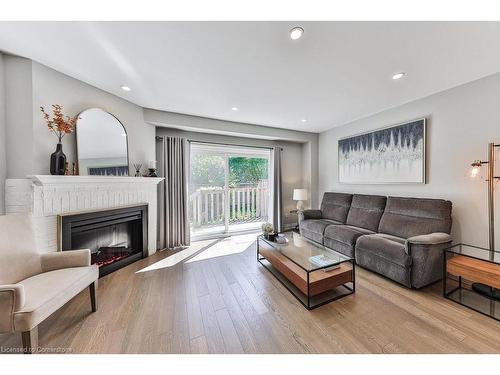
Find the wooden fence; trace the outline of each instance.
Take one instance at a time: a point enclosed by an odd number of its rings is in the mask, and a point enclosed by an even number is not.
[[[208,189],[204,188],[196,190],[189,198],[188,209],[189,219],[194,227],[200,227],[206,225],[216,225],[224,224],[225,210],[226,204],[225,200],[229,198],[229,221],[231,224],[255,221],[268,221],[269,192],[267,187],[242,187],[240,188],[231,188],[226,190],[222,188],[218,189]]]

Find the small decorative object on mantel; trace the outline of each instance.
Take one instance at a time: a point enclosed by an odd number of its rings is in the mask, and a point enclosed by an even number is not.
[[[142,163],[135,163],[133,164],[135,171],[135,177],[141,177],[141,175]]]
[[[62,106],[58,104],[51,105],[52,106],[53,115],[51,119],[50,115],[45,111],[44,107],[40,107],[40,109],[46,122],[48,129],[58,137],[58,143],[56,147],[56,151],[51,155],[50,162],[50,171],[51,175],[64,175],[66,172],[66,157],[62,150],[62,139],[65,135],[74,132],[75,126],[78,116],[71,117],[62,115]]]
[[[147,176],[148,177],[158,177],[156,173],[157,163],[156,161],[150,161],[148,166],[148,170],[149,172]]]
[[[265,238],[270,241],[275,241],[277,234],[272,224],[270,223],[265,223],[263,224],[262,225],[262,231]]]

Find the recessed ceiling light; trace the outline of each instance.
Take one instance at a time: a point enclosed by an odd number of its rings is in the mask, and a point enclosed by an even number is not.
[[[302,121],[303,123],[307,122],[307,119],[301,119],[301,123]]]
[[[239,108],[235,106],[234,105],[231,109],[231,110],[236,111],[238,111]]]
[[[127,91],[127,92],[132,90],[131,89],[131,88],[125,85],[121,85],[123,86],[120,86],[122,90]]]
[[[296,40],[302,37],[304,30],[300,27],[295,27],[290,30],[290,37],[292,40]]]
[[[394,80],[398,80],[405,76],[406,74],[403,72],[399,72],[401,73],[397,73],[392,76],[393,81]]]

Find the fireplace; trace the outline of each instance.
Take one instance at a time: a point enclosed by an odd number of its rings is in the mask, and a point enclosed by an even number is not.
[[[59,250],[91,249],[91,262],[98,265],[100,277],[141,259],[147,255],[147,213],[148,205],[126,207],[81,213],[62,214],[58,216],[60,234],[59,239]]]

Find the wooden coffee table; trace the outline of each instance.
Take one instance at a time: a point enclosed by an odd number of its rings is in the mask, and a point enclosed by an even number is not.
[[[283,244],[268,240],[261,234],[257,239],[257,259],[267,269],[308,309],[313,309],[355,292],[355,266],[354,259],[309,240],[295,232],[286,232],[282,234],[287,242]],[[325,265],[319,265],[310,260],[321,255]]]

